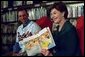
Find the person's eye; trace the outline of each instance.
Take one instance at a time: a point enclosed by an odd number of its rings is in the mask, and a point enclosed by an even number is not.
[[[56,12],[52,13],[55,14],[56,14]]]
[[[21,16],[22,15],[18,16],[21,17]]]

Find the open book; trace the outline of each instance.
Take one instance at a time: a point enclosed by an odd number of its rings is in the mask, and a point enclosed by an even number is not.
[[[36,34],[31,36],[27,38],[24,38],[21,42],[23,45],[24,50],[26,51],[28,56],[33,56],[41,52],[41,49],[49,49],[55,46],[55,42],[54,41],[51,33],[49,27],[47,27],[43,29]]]

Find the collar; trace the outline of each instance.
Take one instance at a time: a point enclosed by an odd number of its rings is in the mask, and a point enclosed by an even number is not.
[[[30,24],[30,20],[28,18],[23,25],[23,28],[27,26],[28,24],[29,22]]]

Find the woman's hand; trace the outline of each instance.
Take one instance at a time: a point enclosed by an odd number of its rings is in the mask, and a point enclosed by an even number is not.
[[[46,49],[42,49],[41,52],[44,56],[52,56],[52,52],[51,54],[50,51]]]

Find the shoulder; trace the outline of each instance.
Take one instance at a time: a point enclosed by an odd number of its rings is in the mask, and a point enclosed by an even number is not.
[[[32,21],[30,22],[34,24],[32,25],[37,25],[38,27],[38,24],[36,22]]]
[[[30,28],[32,33],[33,34],[34,34],[41,30],[41,27],[38,25],[36,25],[38,24],[32,21],[30,22],[31,26]]]
[[[40,29],[40,26],[35,22],[31,21],[33,27],[39,27]]]
[[[77,33],[76,28],[68,21],[67,20],[63,27],[62,30],[63,28],[63,33],[74,33],[72,34]]]
[[[77,29],[68,21],[66,21],[65,27],[69,29],[67,30],[72,30]]]

